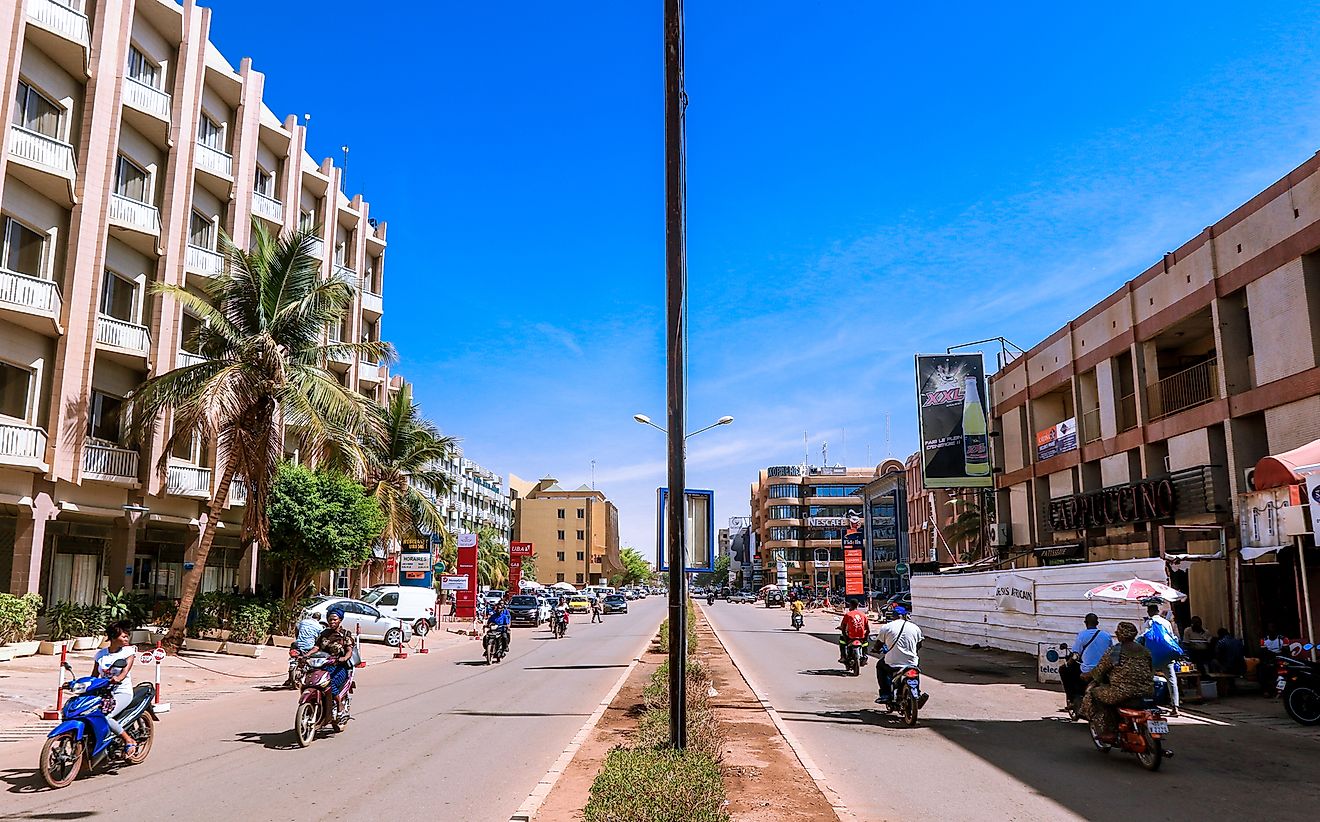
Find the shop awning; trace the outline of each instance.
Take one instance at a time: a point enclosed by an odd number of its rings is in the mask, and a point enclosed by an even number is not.
[[[1302,482],[1304,478],[1297,472],[1298,468],[1320,464],[1320,440],[1316,440],[1298,448],[1275,455],[1266,456],[1257,463],[1254,474],[1255,490],[1265,490]]]
[[[1241,548],[1241,556],[1244,561],[1251,561],[1272,552],[1280,550],[1290,546],[1278,545],[1271,546],[1245,547]]]

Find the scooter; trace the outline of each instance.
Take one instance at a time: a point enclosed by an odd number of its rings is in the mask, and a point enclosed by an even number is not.
[[[107,677],[86,677],[73,680],[62,687],[72,695],[61,710],[62,722],[50,732],[41,754],[40,771],[47,785],[53,789],[65,788],[76,779],[85,764],[90,773],[103,766],[134,765],[146,760],[154,739],[154,723],[158,718],[152,706],[154,687],[149,682],[138,685],[129,704],[116,714],[116,718],[131,737],[137,741],[137,747],[131,755],[126,754],[121,738],[111,731],[106,720],[105,710],[115,686]],[[72,669],[66,662],[63,667],[72,674]]]
[[[799,630],[803,627],[804,621],[803,615],[799,612],[792,612],[791,621],[791,625],[794,630]]]
[[[331,689],[331,668],[335,660],[326,653],[319,652],[300,656],[301,684],[299,700],[295,715],[295,730],[300,747],[308,747],[314,740],[318,730],[328,724],[337,732],[342,731],[350,718],[351,698],[356,686],[351,669],[342,689],[335,693]]]
[[[506,653],[503,631],[508,631],[498,626],[488,626],[483,637],[483,648],[487,665],[500,662]]]
[[[562,638],[566,633],[568,622],[568,616],[567,611],[563,611],[556,616],[552,616],[551,627],[553,638]]]
[[[1085,694],[1085,683],[1083,682],[1080,688],[1070,686],[1069,677],[1061,676],[1064,682],[1065,696],[1065,709],[1071,721],[1075,721],[1081,718],[1080,707]],[[1064,643],[1058,647],[1064,658],[1060,666],[1061,674],[1067,666],[1074,669],[1080,674],[1081,654],[1070,648],[1068,644]]]
[[[903,724],[909,727],[916,726],[920,709],[929,697],[920,691],[920,675],[919,668],[915,666],[903,666],[896,671],[891,681],[891,700],[883,704],[889,713],[898,713]]]
[[[1303,726],[1312,726],[1320,724],[1320,666],[1313,662],[1286,656],[1280,656],[1276,659],[1278,675],[1275,688],[1281,695],[1285,710],[1289,717]]]
[[[867,664],[867,641],[860,639],[849,639],[844,648],[844,663],[845,669],[850,676],[859,676],[861,667]]]
[[[1114,748],[1136,755],[1142,766],[1151,771],[1157,771],[1165,758],[1173,757],[1173,752],[1163,746],[1163,738],[1168,734],[1169,728],[1164,712],[1156,705],[1153,698],[1139,702],[1140,707],[1118,707],[1119,724],[1116,742],[1106,742],[1097,736],[1094,729],[1090,729],[1092,740],[1097,749],[1107,754]]]

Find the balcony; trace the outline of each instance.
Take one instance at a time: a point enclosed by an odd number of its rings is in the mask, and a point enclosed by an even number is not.
[[[147,327],[117,319],[100,313],[97,317],[95,341],[100,344],[146,356],[150,343],[150,333]]]
[[[1136,427],[1138,423],[1136,410],[1137,406],[1135,393],[1131,393],[1119,398],[1117,405],[1117,425],[1119,433],[1127,431]]]
[[[210,249],[189,244],[186,249],[185,256],[185,268],[186,272],[209,278],[219,277],[224,273],[225,259],[223,255]]]
[[[30,0],[27,7],[29,20],[42,28],[81,46],[84,50],[89,44],[89,23],[86,15],[55,0]]]
[[[121,227],[160,238],[160,221],[158,209],[152,205],[112,193],[109,206],[109,218],[112,223]]]
[[[281,201],[261,192],[254,192],[252,203],[252,214],[277,224],[283,224],[283,205]]]
[[[57,139],[15,124],[11,124],[10,155],[30,165],[72,181],[76,175],[76,164],[73,147],[69,144]]]
[[[211,469],[188,465],[169,465],[167,472],[167,490],[170,494],[200,498],[209,498],[211,485],[212,473]]]
[[[356,272],[352,269],[341,264],[336,264],[333,269],[333,276],[356,289],[360,286],[360,281]]]
[[[1212,358],[1164,378],[1149,386],[1149,407],[1151,420],[1159,419],[1217,399],[1219,395],[1217,368],[1217,358]]]
[[[325,245],[324,240],[318,237],[312,237],[309,242],[308,253],[319,260],[324,260],[324,255]]]
[[[231,482],[228,495],[228,503],[231,507],[238,506],[245,506],[248,500],[248,488],[244,479],[238,478],[234,478]]]
[[[171,95],[161,90],[130,77],[125,77],[123,96],[124,103],[140,111],[165,121],[169,122],[171,114]]]
[[[138,478],[139,455],[137,451],[129,450],[113,444],[96,442],[89,442],[83,445],[83,473],[87,478],[118,482],[136,482]]]
[[[1102,438],[1101,426],[1100,409],[1096,407],[1082,412],[1080,419],[1081,426],[1081,437],[1083,444],[1087,444],[1098,441]]]
[[[199,364],[206,361],[205,357],[181,349],[178,353],[176,363],[176,367],[181,368]]]
[[[347,365],[351,365],[352,361],[352,355],[350,351],[336,350],[328,353],[327,358],[329,362],[337,364]],[[342,341],[331,339],[328,344],[334,346],[343,344]]]
[[[13,308],[26,313],[40,315],[58,323],[61,306],[61,297],[56,284],[52,281],[30,276],[0,268],[0,308]]]
[[[221,177],[232,180],[232,156],[219,149],[215,148],[199,141],[196,148],[195,162],[197,167]]]
[[[383,299],[381,295],[372,292],[364,287],[362,291],[362,309],[366,312],[379,316],[383,315]]]
[[[0,423],[0,463],[9,467],[28,468],[42,471],[46,471],[45,458],[47,443],[47,434],[43,429],[16,423]]]

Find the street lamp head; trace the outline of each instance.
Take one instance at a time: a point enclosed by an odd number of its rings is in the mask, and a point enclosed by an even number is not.
[[[721,417],[716,424],[719,425],[725,425],[730,424],[734,422],[734,417],[725,415]]]
[[[649,425],[653,424],[651,419],[647,416],[643,414],[638,413],[633,415],[633,419],[640,424]]]

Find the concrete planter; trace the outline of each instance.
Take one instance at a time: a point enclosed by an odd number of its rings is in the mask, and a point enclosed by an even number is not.
[[[59,641],[40,641],[38,649],[38,653],[44,655],[56,655],[60,653],[62,648],[68,647],[72,649],[74,640],[61,640]]]
[[[133,631],[131,637],[132,644],[141,646],[148,645],[153,646],[163,639],[167,631],[165,628],[140,628]]]
[[[277,635],[272,635],[269,639],[269,644],[278,648],[287,649],[292,646],[296,638],[291,636]]]
[[[13,659],[13,651],[11,647],[6,645],[7,646],[0,646],[0,662],[7,662]]]
[[[10,643],[4,647],[12,652],[12,658],[17,658],[35,655],[39,651],[41,643],[35,640]]]
[[[204,639],[197,639],[189,637],[185,639],[184,645],[185,649],[210,653],[218,653],[222,651],[226,643],[222,640]]]
[[[223,648],[222,652],[229,655],[233,655],[256,658],[261,656],[265,646],[252,644],[233,642],[225,642]]]
[[[81,650],[89,650],[97,648],[101,643],[100,638],[95,636],[85,636],[83,637],[78,637],[73,640],[72,650],[80,651]]]

